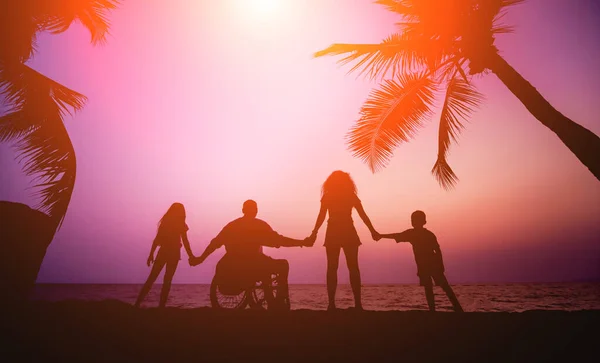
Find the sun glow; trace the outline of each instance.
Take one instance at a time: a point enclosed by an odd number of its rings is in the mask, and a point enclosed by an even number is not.
[[[243,12],[249,16],[263,17],[272,16],[278,13],[281,7],[282,0],[237,0],[236,4]]]

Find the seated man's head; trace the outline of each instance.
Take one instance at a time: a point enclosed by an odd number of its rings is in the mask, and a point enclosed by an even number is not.
[[[426,216],[424,212],[419,210],[417,210],[411,214],[411,223],[414,228],[419,228],[423,227],[426,223]]]
[[[248,200],[243,203],[243,206],[242,211],[245,217],[254,218],[256,217],[258,210],[257,203],[253,200]]]

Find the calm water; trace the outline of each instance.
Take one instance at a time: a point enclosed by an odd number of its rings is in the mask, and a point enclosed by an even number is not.
[[[457,285],[453,287],[465,311],[495,312],[500,311],[515,312],[534,309],[555,310],[571,310],[600,309],[600,283],[559,283],[555,284],[501,284]],[[37,300],[57,301],[68,299],[91,300],[116,299],[129,303],[134,302],[141,285],[113,284],[42,284],[36,286],[33,298]],[[416,285],[364,285],[363,290],[363,304],[366,310],[423,310],[427,308],[423,288]],[[168,306],[186,308],[209,306],[209,285],[172,285]],[[292,309],[326,309],[327,305],[326,289],[324,285],[290,285]],[[351,291],[349,285],[339,285],[337,296],[337,305],[341,308],[353,306]],[[435,287],[437,310],[450,310],[450,306],[441,288]],[[142,306],[157,306],[161,286],[156,284]]]

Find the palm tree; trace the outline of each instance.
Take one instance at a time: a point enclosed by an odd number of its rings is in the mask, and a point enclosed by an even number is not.
[[[30,268],[36,268],[34,280],[48,245],[64,220],[74,187],[76,171],[76,161],[73,146],[63,123],[63,117],[82,108],[86,100],[85,96],[70,89],[43,75],[28,66],[27,61],[36,53],[36,36],[43,31],[57,34],[66,31],[74,21],[79,21],[90,31],[92,44],[104,43],[110,26],[106,15],[118,5],[119,0],[21,0],[3,2],[0,6],[0,106],[0,142],[12,142],[17,151],[18,159],[23,162],[24,172],[34,178],[40,202],[38,208],[47,220],[44,224],[46,230],[43,237],[22,237],[22,233],[33,229],[26,222],[6,224],[1,234],[8,239],[24,240],[44,238],[43,254],[36,253],[39,264]],[[18,215],[25,219],[31,217],[40,222],[40,213],[35,211],[27,212],[14,203],[2,203],[1,217],[14,218]],[[34,225],[41,229],[41,222]]]
[[[560,113],[526,80],[500,56],[494,43],[496,35],[514,30],[502,22],[506,9],[525,0],[376,0],[390,11],[403,17],[399,24],[400,32],[391,35],[379,44],[334,44],[316,53],[315,57],[330,55],[345,55],[338,63],[355,63],[349,72],[357,71],[373,79],[383,79],[380,88],[373,91],[361,109],[359,119],[348,134],[349,147],[355,156],[365,161],[374,172],[386,166],[390,159],[394,148],[413,137],[415,132],[432,113],[436,96],[441,96],[441,116],[439,126],[438,153],[432,172],[442,186],[449,189],[459,180],[445,159],[448,149],[463,127],[462,121],[466,120],[484,99],[472,84],[473,77],[493,72],[541,123],[553,131],[592,173],[600,180],[600,137]]]

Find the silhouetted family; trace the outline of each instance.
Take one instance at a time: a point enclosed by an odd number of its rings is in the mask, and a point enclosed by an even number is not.
[[[153,265],[149,276],[140,292],[135,305],[140,305],[163,268],[165,272],[159,305],[164,308],[170,290],[171,282],[181,256],[180,249],[184,247],[188,255],[190,265],[195,266],[201,263],[218,248],[225,246],[226,254],[217,265],[216,274],[228,264],[246,275],[259,276],[278,275],[278,294],[274,297],[269,293],[265,293],[269,308],[289,307],[288,281],[289,265],[286,260],[271,258],[263,253],[262,247],[309,247],[314,245],[319,229],[329,214],[324,244],[327,257],[327,287],[329,303],[328,310],[334,310],[340,252],[343,250],[347,265],[356,309],[362,311],[361,294],[361,280],[358,259],[358,251],[361,243],[352,219],[352,210],[356,210],[376,241],[385,238],[393,239],[397,242],[410,242],[413,249],[420,285],[424,287],[429,310],[435,311],[433,283],[441,287],[447,295],[455,311],[463,311],[444,274],[444,266],[440,247],[435,234],[425,228],[426,218],[424,211],[415,211],[411,216],[412,228],[399,233],[381,234],[376,231],[366,213],[357,194],[356,186],[349,174],[342,171],[334,171],[322,185],[321,207],[313,230],[310,236],[302,240],[282,236],[273,230],[266,222],[256,218],[258,211],[257,203],[251,199],[243,203],[243,216],[227,224],[198,257],[193,255],[187,235],[188,227],[185,221],[186,216],[184,206],[180,203],[174,203],[160,220],[157,232],[147,262],[148,266]],[[158,254],[153,258],[158,247]],[[264,288],[269,288],[267,283]]]

